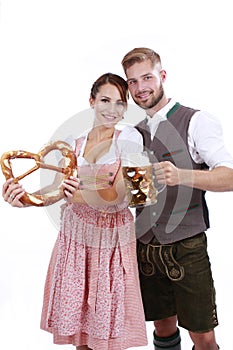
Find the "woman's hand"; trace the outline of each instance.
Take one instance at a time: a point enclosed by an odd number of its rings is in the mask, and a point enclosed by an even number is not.
[[[25,194],[25,190],[23,189],[22,185],[18,183],[14,183],[14,181],[11,177],[11,179],[9,179],[3,184],[2,191],[2,195],[5,201],[9,203],[12,207],[19,207],[19,208],[27,206],[20,201],[21,197]]]
[[[80,180],[76,177],[71,176],[63,182],[64,192],[67,201],[68,201],[72,202],[75,194],[79,188]]]

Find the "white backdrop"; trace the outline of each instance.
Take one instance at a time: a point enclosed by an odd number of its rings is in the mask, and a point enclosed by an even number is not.
[[[178,101],[191,107],[204,109],[212,113],[222,121],[227,148],[233,153],[231,93],[233,77],[233,55],[231,46],[233,27],[230,7],[231,1],[203,1],[167,0],[127,1],[29,0],[0,0],[0,115],[1,119],[0,136],[0,153],[14,149],[21,149],[36,152],[47,142],[61,124],[79,112],[88,108],[88,102],[91,85],[98,76],[109,71],[123,75],[120,62],[126,52],[135,47],[148,46],[159,52],[168,75],[166,86],[167,95],[176,97]],[[51,252],[57,233],[57,229],[43,208],[16,209],[9,206],[0,198],[1,221],[0,242],[0,320],[1,348],[5,350],[19,349],[28,350],[50,350],[58,348],[52,342],[52,336],[40,330],[39,326],[45,276]],[[217,293],[217,301],[220,326],[216,330],[217,339],[223,350],[232,349],[232,320],[233,308],[232,303],[233,285],[231,273],[232,263],[231,237],[232,233],[232,193],[208,193],[207,198],[210,210],[211,228],[208,232],[209,248]],[[182,330],[183,350],[191,349],[192,344],[188,337],[187,332]],[[148,335],[150,344],[142,349],[152,349],[152,325],[148,323]],[[62,349],[71,349],[73,346],[62,346]],[[81,126],[88,122],[80,119]],[[5,178],[0,174],[1,183]]]

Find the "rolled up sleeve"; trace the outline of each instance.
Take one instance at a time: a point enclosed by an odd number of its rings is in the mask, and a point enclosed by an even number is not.
[[[226,148],[224,143],[222,126],[219,120],[209,114],[205,112],[201,111],[196,113],[191,120],[188,132],[188,141],[191,155],[193,159],[196,163],[206,163],[209,167],[211,169],[221,166],[225,166],[233,169],[233,158]]]

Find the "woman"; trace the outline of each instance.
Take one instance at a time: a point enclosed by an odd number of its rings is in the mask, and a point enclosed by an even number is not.
[[[64,181],[64,191],[67,202],[63,211],[60,231],[52,255],[45,285],[44,301],[41,322],[41,328],[52,333],[56,344],[74,344],[78,350],[90,349],[97,350],[127,349],[126,348],[147,345],[144,315],[139,286],[136,256],[134,223],[132,214],[127,206],[121,168],[121,156],[127,152],[142,152],[142,139],[139,133],[132,127],[125,127],[121,132],[114,127],[123,117],[127,104],[128,93],[127,84],[124,79],[115,74],[107,73],[100,77],[92,86],[90,100],[90,105],[94,110],[95,115],[93,128],[87,135],[76,140],[75,147],[78,164],[78,178],[72,177]],[[13,206],[24,207],[20,200],[24,192],[22,186],[9,180],[3,186],[3,198]]]

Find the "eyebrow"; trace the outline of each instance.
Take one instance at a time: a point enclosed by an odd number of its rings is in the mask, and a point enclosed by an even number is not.
[[[102,94],[101,98],[105,98],[111,100],[111,97],[103,95]],[[122,101],[122,102],[124,101],[120,98],[121,99],[116,100],[117,102]]]
[[[140,76],[139,78],[143,78],[149,75],[153,75],[151,74],[153,73],[149,72],[147,73],[146,73]],[[131,80],[139,80],[133,77],[132,78],[128,78],[127,81],[127,82]]]

